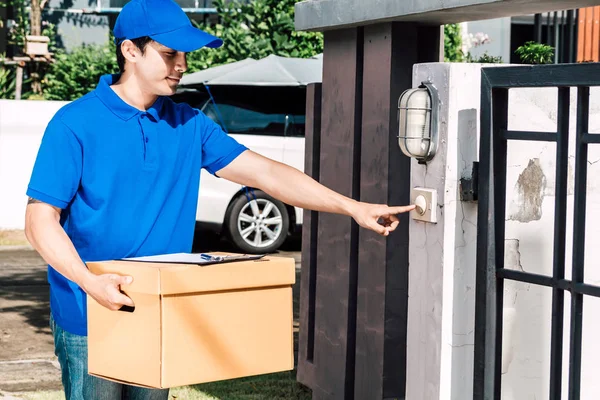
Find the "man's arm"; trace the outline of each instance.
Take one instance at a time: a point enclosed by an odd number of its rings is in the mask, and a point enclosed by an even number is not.
[[[25,233],[28,240],[35,250],[41,255],[43,259],[62,275],[79,285],[82,289],[102,305],[112,310],[118,310],[123,305],[134,306],[132,300],[120,292],[120,285],[132,283],[132,278],[113,274],[101,275],[95,275],[90,272],[79,256],[73,244],[60,224],[61,209],[29,197],[26,213]]]
[[[216,174],[220,177],[247,186],[260,189],[285,203],[305,209],[345,215],[353,217],[359,225],[377,232],[382,235],[386,236],[398,227],[398,219],[395,215],[412,210],[414,206],[387,207],[387,205],[373,204],[359,202],[344,196],[322,185],[298,170],[289,166],[267,158],[251,151],[247,150]]]

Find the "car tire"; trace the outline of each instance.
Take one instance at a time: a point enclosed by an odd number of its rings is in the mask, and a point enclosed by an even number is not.
[[[229,238],[237,249],[245,253],[256,254],[265,254],[274,252],[284,243],[288,235],[290,221],[286,206],[281,201],[277,200],[260,190],[248,189],[231,203],[226,216],[225,226]]]

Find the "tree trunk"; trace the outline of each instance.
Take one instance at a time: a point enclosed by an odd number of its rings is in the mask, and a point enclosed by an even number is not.
[[[41,7],[40,0],[31,0],[31,35],[37,36],[41,35]]]
[[[48,0],[31,0],[30,30],[30,35],[37,36],[42,36],[42,11]],[[31,85],[32,92],[38,95],[42,94],[41,78],[40,71],[43,66],[39,62],[35,62],[30,65],[30,77],[32,82]]]

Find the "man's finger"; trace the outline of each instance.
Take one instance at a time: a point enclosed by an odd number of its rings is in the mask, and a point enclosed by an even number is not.
[[[133,277],[129,276],[120,276],[118,282],[116,282],[120,285],[130,285],[133,281]]]
[[[410,205],[408,206],[401,206],[389,207],[389,211],[388,212],[392,215],[405,213],[410,211],[414,210],[416,206],[414,205]]]
[[[115,274],[111,274],[110,276],[110,280],[113,284],[117,286],[122,285],[128,285],[132,283],[134,279],[130,276],[123,276]]]
[[[127,306],[134,307],[134,303],[132,299],[129,297],[125,295],[120,293],[118,296],[116,296],[114,303],[116,304],[123,305]]]
[[[386,227],[378,223],[374,223],[376,224],[370,224],[370,229],[376,232],[381,235],[385,235],[387,231]]]

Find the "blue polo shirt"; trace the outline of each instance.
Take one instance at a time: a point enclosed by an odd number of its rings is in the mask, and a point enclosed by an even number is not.
[[[62,209],[61,224],[84,262],[191,251],[194,231],[201,167],[213,174],[226,166],[246,149],[222,131],[220,127],[201,112],[185,104],[177,104],[167,97],[160,97],[151,108],[143,112],[125,103],[110,87],[119,77],[108,75],[102,77],[94,91],[60,109],[49,123],[42,140],[27,191],[28,196]],[[48,271],[51,310],[56,323],[68,332],[87,336],[86,296],[84,291],[49,266]]]

